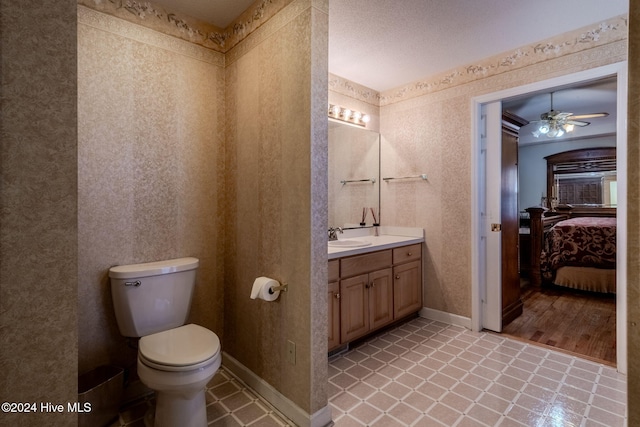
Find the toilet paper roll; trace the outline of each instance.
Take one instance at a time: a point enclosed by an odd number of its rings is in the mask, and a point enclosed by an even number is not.
[[[275,291],[271,291],[271,289],[280,285],[278,281],[267,277],[259,277],[255,279],[252,289],[251,295],[251,299],[261,299],[267,301],[273,301],[277,299],[280,293],[280,290]]]

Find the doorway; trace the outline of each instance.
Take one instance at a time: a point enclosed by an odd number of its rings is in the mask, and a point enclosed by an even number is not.
[[[472,272],[472,330],[488,329],[501,332],[501,310],[502,302],[500,268],[500,259],[497,255],[501,253],[500,238],[490,231],[491,224],[500,223],[500,185],[499,174],[495,173],[499,160],[500,140],[502,101],[532,93],[550,91],[554,88],[564,87],[580,82],[586,82],[613,76],[617,78],[617,106],[616,143],[620,154],[617,161],[618,177],[618,216],[616,317],[617,369],[624,374],[627,366],[626,351],[626,165],[624,160],[626,151],[626,95],[627,87],[626,62],[623,62],[490,94],[476,98],[472,101],[473,121],[473,151],[472,170],[474,181],[472,192]]]

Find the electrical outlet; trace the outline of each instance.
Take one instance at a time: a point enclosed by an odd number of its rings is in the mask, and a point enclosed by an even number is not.
[[[296,361],[296,346],[294,342],[290,340],[287,341],[288,347],[288,359],[290,363],[290,364],[295,365]]]

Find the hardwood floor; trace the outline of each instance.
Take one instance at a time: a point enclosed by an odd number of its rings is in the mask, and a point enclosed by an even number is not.
[[[573,353],[592,360],[614,366],[616,362],[616,295],[599,294],[555,286],[545,287],[541,290],[536,290],[525,284],[522,294],[524,313],[504,328],[503,333],[514,338],[533,342],[559,350]]]

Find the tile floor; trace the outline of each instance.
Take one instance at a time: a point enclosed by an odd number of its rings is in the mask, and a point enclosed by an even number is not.
[[[613,368],[489,333],[475,333],[463,328],[421,318],[417,318],[368,340],[344,353],[331,357],[329,363],[329,402],[336,427],[367,426],[491,427],[495,426],[622,427],[626,425],[626,379]],[[287,426],[291,424],[258,396],[222,368],[210,383],[207,390],[207,410],[209,426]],[[142,427],[142,418],[150,402],[144,401],[120,413],[120,419],[110,427]]]
[[[331,358],[329,369],[329,396],[335,426],[445,426],[449,427],[490,426],[559,426],[610,427],[626,425],[626,378],[613,368],[490,333],[475,333],[464,328],[418,318],[373,338],[346,353]]]
[[[258,395],[241,382],[227,372],[224,368],[220,368],[207,386],[206,396],[208,425],[214,427],[232,427],[241,426],[264,427],[280,427],[293,425]],[[153,399],[148,399],[123,410],[119,415],[119,420],[113,423],[110,427],[144,427],[144,415],[149,407],[153,404]]]

